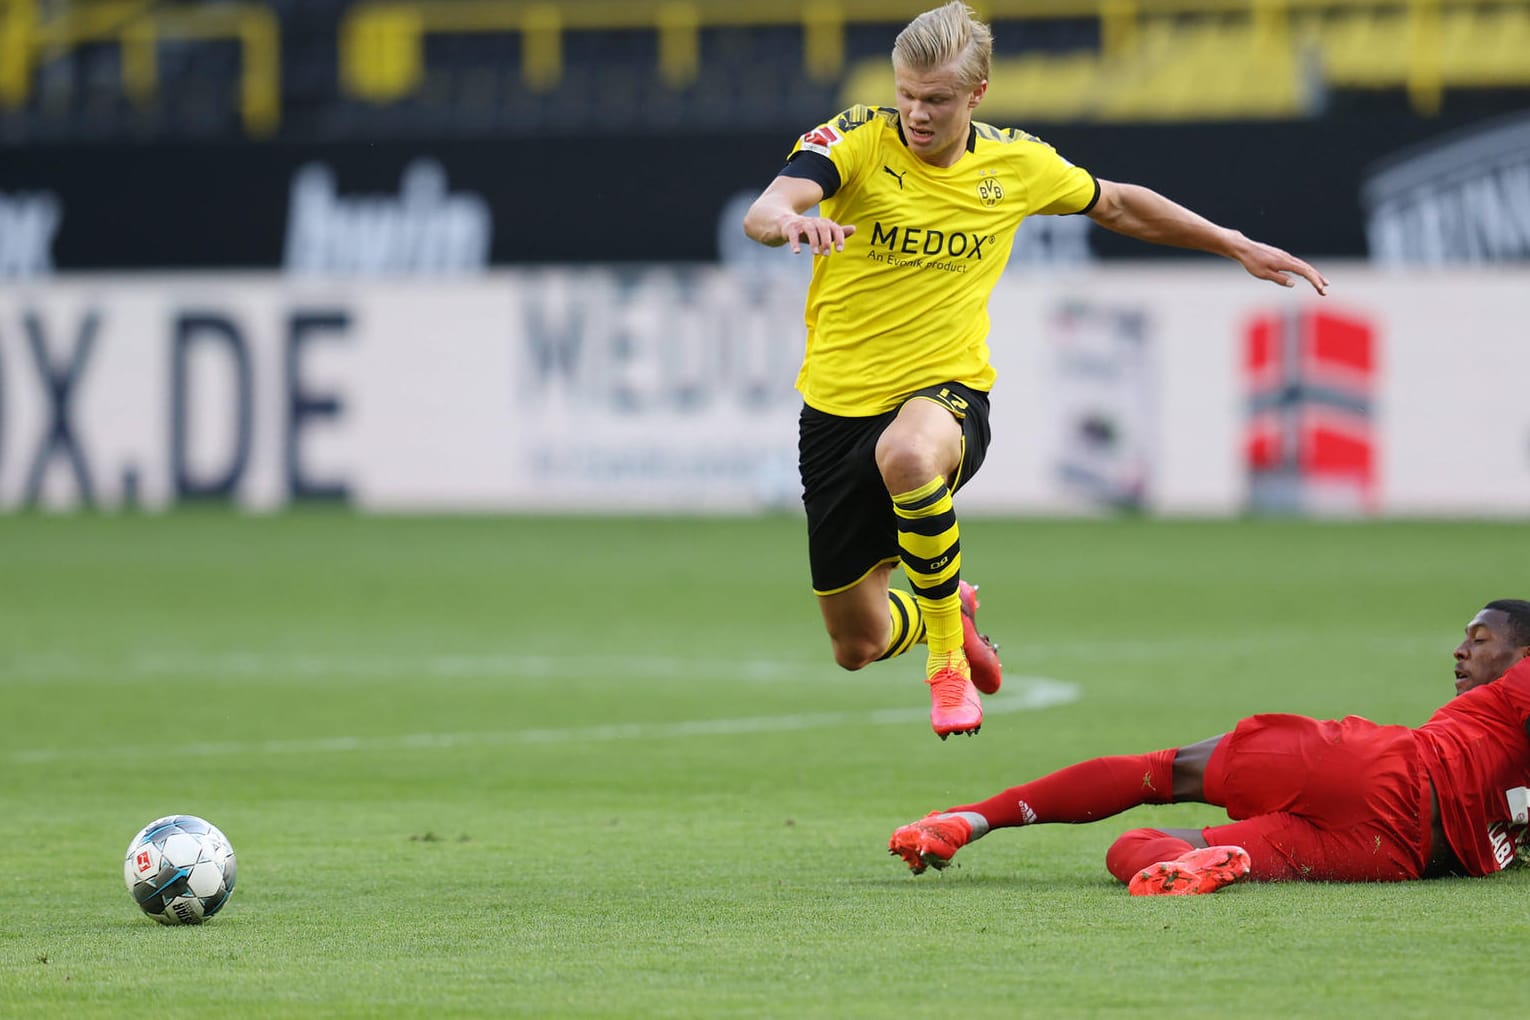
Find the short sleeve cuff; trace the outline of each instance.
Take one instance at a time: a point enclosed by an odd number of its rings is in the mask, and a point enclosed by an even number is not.
[[[785,167],[779,173],[784,176],[808,179],[818,184],[823,192],[824,198],[832,197],[842,184],[839,172],[832,160],[816,152],[800,150],[792,155]],[[1096,184],[1096,196],[1099,188]]]

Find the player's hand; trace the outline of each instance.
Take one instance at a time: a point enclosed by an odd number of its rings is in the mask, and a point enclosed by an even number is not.
[[[781,223],[781,231],[794,254],[800,253],[805,243],[813,255],[828,255],[834,252],[844,250],[845,239],[853,235],[856,230],[855,225],[843,225],[823,217],[791,216]]]
[[[1292,275],[1305,279],[1319,295],[1326,295],[1329,284],[1326,278],[1307,262],[1273,246],[1245,239],[1246,247],[1237,253],[1237,259],[1251,275],[1288,287],[1294,286],[1296,282]]]

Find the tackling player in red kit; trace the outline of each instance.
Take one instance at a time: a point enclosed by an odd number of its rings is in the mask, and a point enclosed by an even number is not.
[[[1107,868],[1136,895],[1208,894],[1236,880],[1395,881],[1449,875],[1487,876],[1514,863],[1530,818],[1530,732],[1530,601],[1507,599],[1490,602],[1467,624],[1465,638],[1454,652],[1457,696],[1417,728],[1378,724],[1357,716],[1330,721],[1277,713],[1244,718],[1231,732],[1176,749],[1088,760],[980,801],[933,814],[895,830],[888,847],[916,873],[946,866],[958,849],[994,829],[1041,823],[1078,823],[1099,820],[1142,804],[1197,802],[1224,807],[1232,822],[1198,829],[1136,829],[1121,835],[1107,853]]]

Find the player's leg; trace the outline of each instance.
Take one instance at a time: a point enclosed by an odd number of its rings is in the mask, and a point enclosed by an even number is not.
[[[1115,840],[1107,852],[1106,859],[1107,870],[1125,885],[1141,871],[1157,863],[1174,860],[1197,848],[1208,846],[1200,830],[1139,828],[1124,833]]]
[[[1257,839],[1258,820],[1250,820],[1248,830],[1226,829],[1212,839],[1210,830],[1170,828],[1132,830],[1118,837],[1106,854],[1107,869],[1137,896],[1207,894],[1249,875],[1254,868],[1249,845],[1262,852],[1266,845]],[[1208,768],[1218,769],[1214,790],[1225,789],[1225,770],[1238,756],[1229,753],[1227,733],[1177,749],[1170,773],[1174,802],[1209,802],[1221,805],[1220,792],[1210,801],[1206,793]],[[1261,876],[1270,863],[1261,859]]]
[[[820,597],[820,608],[833,648],[837,664],[854,671],[872,662],[895,658],[926,642],[926,627],[916,598],[909,592],[889,586],[894,563],[880,565],[860,583],[843,592]],[[963,581],[961,586],[964,644],[972,669],[973,684],[984,694],[997,693],[1002,679],[1002,669],[997,656],[997,645],[976,629],[975,612],[978,605],[975,587]]]
[[[894,504],[903,563],[925,622],[930,659],[943,665],[948,655],[963,657],[960,596],[960,548],[957,522],[948,482],[961,462],[962,440],[960,425],[947,408],[927,399],[908,400],[880,437],[876,449],[876,464]]]
[[[837,664],[853,671],[877,660],[902,654],[927,638],[924,617],[915,595],[888,587],[892,569],[902,558],[892,504],[876,462],[876,449],[883,433],[896,418],[896,412],[869,418],[843,418],[803,407],[799,431],[799,458],[808,528],[809,556],[814,589]],[[974,472],[986,447],[986,419],[975,413],[967,428],[976,438],[960,442],[969,452],[957,470],[961,476]]]
[[[890,852],[901,857],[917,874],[929,866],[944,867],[956,850],[995,829],[1049,823],[1082,823],[1100,820],[1140,805],[1172,802],[1175,748],[1143,754],[1103,757],[1081,762],[1006,790],[984,800],[936,812],[896,830],[888,843]]]
[[[926,679],[931,688],[933,728],[943,738],[951,733],[975,733],[981,725],[982,713],[965,648],[968,630],[976,631],[964,617],[959,530],[952,497],[956,487],[977,468],[987,447],[986,400],[962,387],[949,386],[923,391],[903,404],[878,440],[875,452],[877,468],[894,506],[900,554],[926,631],[927,655]],[[992,656],[993,676],[984,675],[985,687],[997,690],[997,658]],[[991,656],[991,646],[985,642],[979,650]]]
[[[948,482],[952,492],[957,492],[975,476],[985,459],[991,436],[988,421],[988,394],[956,384],[949,384],[923,391],[921,395],[946,407],[959,420],[962,433],[961,459],[955,474]],[[958,590],[963,634],[962,646],[970,667],[973,685],[984,694],[997,694],[1002,682],[1002,667],[997,654],[997,645],[977,629],[976,613],[980,606],[976,586],[965,579],[958,579]]]
[[[1247,876],[1256,881],[1328,881],[1357,882],[1406,880],[1422,876],[1415,839],[1399,838],[1396,828],[1373,820],[1358,820],[1352,825],[1337,828],[1327,823],[1285,812],[1274,812],[1199,830],[1201,844],[1239,846],[1246,850],[1251,864]],[[1124,881],[1130,881],[1130,866],[1123,871],[1112,865],[1111,871]]]
[[[1199,829],[1164,828],[1132,830],[1119,838],[1107,854],[1107,868],[1124,882],[1132,875],[1148,865],[1177,858],[1195,849],[1208,847],[1208,843]],[[1172,803],[1207,802],[1204,789],[1206,769],[1217,749],[1228,734],[1222,734],[1179,748],[1173,754],[1171,773]]]
[[[889,579],[900,557],[890,501],[875,465],[875,447],[882,432],[894,418],[894,413],[868,418],[843,418],[804,407],[799,424],[799,458],[808,531],[809,559],[814,590],[837,665],[855,671],[872,662],[904,653],[924,639],[924,620],[911,593],[889,590]]]
[[[887,591],[887,598],[889,614],[889,637],[880,659],[890,659],[904,654],[926,640],[926,627],[916,599],[911,593],[889,587]],[[888,565],[888,576],[891,572],[891,565]]]
[[[1205,773],[1214,753],[1228,734],[1222,734],[1178,749],[1175,753],[1172,778],[1173,798],[1175,802],[1206,802],[1205,789]]]
[[[976,613],[980,606],[977,587],[964,579],[959,582],[959,594],[961,606],[963,634],[963,648],[970,666],[974,685],[982,694],[996,694],[1000,688],[1002,681],[1002,666],[999,660],[997,644],[977,629]]]
[[[1321,721],[1298,715],[1262,715],[1243,720],[1210,755],[1203,778],[1207,801],[1224,804],[1234,822],[1202,830],[1209,843],[1238,842],[1253,855],[1253,876],[1264,880],[1393,881],[1421,878],[1427,871],[1430,853],[1431,788],[1413,732],[1404,726],[1380,725],[1360,717]]]
[[[1173,831],[1137,830],[1118,839],[1107,855],[1107,865],[1115,876],[1127,884],[1132,896],[1191,895],[1210,894],[1250,875],[1252,868],[1250,852],[1238,843],[1223,840],[1211,845],[1195,847],[1173,835]]]
[[[1274,815],[1250,818],[1246,829],[1223,828],[1212,838],[1210,829],[1136,829],[1123,834],[1113,843],[1106,856],[1107,869],[1128,887],[1133,895],[1176,895],[1210,893],[1253,872],[1259,877],[1269,874],[1274,864],[1262,855],[1255,866],[1251,853],[1263,854],[1267,844],[1258,836],[1262,826],[1269,826]],[[1204,802],[1226,807],[1225,794],[1228,785],[1246,765],[1279,774],[1263,756],[1252,762],[1238,751],[1239,742],[1224,734],[1177,749],[1171,770],[1174,802]],[[1279,785],[1280,775],[1265,775],[1265,782],[1272,787]]]
[[[1423,878],[1427,861],[1420,837],[1411,827],[1412,819],[1405,817],[1358,817],[1343,825],[1282,812],[1202,829],[1202,837],[1211,844],[1235,843],[1246,848],[1253,862],[1249,877],[1261,881],[1389,882]]]
[[[1133,830],[1116,841],[1107,856],[1107,867],[1137,894],[1176,894],[1209,891],[1245,873],[1257,880],[1391,881],[1421,877],[1427,868],[1429,840],[1429,787],[1410,732],[1405,727],[1379,726],[1365,719],[1317,720],[1302,716],[1274,714],[1246,718],[1227,736],[1181,749],[1174,766],[1175,799],[1196,799],[1225,807],[1235,822],[1199,830]]]
[[[924,631],[916,606],[909,614],[912,598],[905,593],[889,591],[889,580],[895,563],[887,562],[874,567],[864,578],[847,588],[817,597],[819,606],[837,665],[849,670],[857,670],[872,662],[899,654],[913,644]]]

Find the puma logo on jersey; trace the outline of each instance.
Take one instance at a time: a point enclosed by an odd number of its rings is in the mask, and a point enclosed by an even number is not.
[[[884,164],[883,171],[894,177],[898,184],[900,190],[903,190],[903,178],[907,172],[899,173],[888,166]]]

